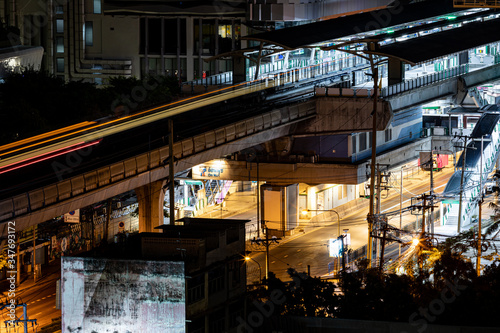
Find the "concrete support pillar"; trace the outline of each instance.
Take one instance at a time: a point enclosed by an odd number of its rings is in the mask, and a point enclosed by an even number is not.
[[[156,181],[147,185],[145,185],[135,189],[135,191],[139,205],[139,232],[158,232],[154,228],[163,224],[164,219],[163,208],[165,197],[165,189],[163,188],[166,182],[165,179],[161,181]]]
[[[265,184],[261,186],[261,212],[262,220],[266,222],[267,227],[270,229],[275,229],[281,231],[284,236],[287,231],[292,230],[298,226],[299,204],[298,196],[299,192],[298,184],[283,186]]]
[[[464,51],[464,52],[459,53],[458,58],[458,65],[467,64],[469,62],[469,58],[468,51]]]
[[[402,61],[395,59],[389,58],[388,63],[388,86],[393,85],[404,81],[405,75],[404,63]]]

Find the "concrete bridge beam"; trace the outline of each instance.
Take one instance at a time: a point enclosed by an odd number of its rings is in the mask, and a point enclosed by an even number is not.
[[[139,232],[157,232],[156,227],[163,224],[164,219],[163,206],[165,198],[165,191],[164,187],[166,183],[166,180],[160,180],[139,187],[134,190],[138,199],[139,207]]]
[[[373,100],[366,97],[320,97],[316,99],[316,117],[310,121],[299,124],[294,134],[295,136],[302,135],[316,135],[365,132],[371,131],[373,127],[372,120]],[[379,101],[377,108],[377,129],[380,131],[385,130],[392,120],[393,114],[389,103],[385,101]]]

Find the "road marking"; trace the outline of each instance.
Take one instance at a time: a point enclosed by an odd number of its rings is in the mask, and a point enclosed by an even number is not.
[[[38,315],[42,314],[42,312],[38,312],[40,313],[37,313],[31,316],[36,317]]]
[[[288,256],[288,254],[283,257],[285,258],[289,257]]]
[[[271,264],[274,264],[275,262],[276,261],[272,261]]]
[[[298,249],[297,252],[300,252],[301,250],[302,249]]]
[[[46,299],[48,297],[43,297],[42,300]]]

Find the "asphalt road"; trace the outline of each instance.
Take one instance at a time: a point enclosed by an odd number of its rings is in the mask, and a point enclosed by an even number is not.
[[[15,296],[19,303],[27,303],[27,319],[37,319],[37,325],[32,327],[31,323],[28,324],[29,332],[35,331],[35,327],[38,331],[42,327],[52,323],[52,319],[61,318],[61,310],[55,309],[56,301],[56,282],[60,277],[60,270],[55,269],[51,269],[50,274],[45,275],[34,284],[32,282],[33,277],[29,277],[24,280],[20,287],[17,288]],[[3,309],[0,313],[0,333],[18,332],[13,328],[5,327],[4,321],[9,320],[7,309]],[[22,319],[23,307],[16,308],[16,313],[17,317]],[[2,303],[7,301],[7,291],[4,290],[2,296]],[[18,326],[19,332],[24,331]]]
[[[309,264],[311,276],[323,276],[328,274],[328,263],[332,261],[328,252],[328,242],[330,238],[337,238],[338,226],[335,222],[322,226],[318,225],[310,228],[305,234],[294,238],[270,249],[270,270],[283,280],[288,280],[289,276],[286,272],[288,268],[293,268],[301,272],[307,272]],[[340,220],[341,229],[348,229],[351,236],[351,248],[356,249],[366,244],[368,237],[367,219],[368,208],[351,213]],[[410,206],[412,197],[417,196],[430,189],[429,172],[421,172],[417,177],[406,184],[406,179],[403,183],[403,207]],[[400,201],[399,184],[383,195],[381,206],[382,212],[398,210]],[[452,167],[434,173],[435,192],[442,191],[453,171]],[[265,246],[249,245],[250,249],[253,253],[253,258],[260,264],[263,278],[265,274]],[[252,262],[247,265],[250,283],[257,280],[258,269],[256,263]],[[399,227],[399,214],[389,217],[389,224]],[[417,218],[409,213],[405,215],[405,221],[413,221]],[[398,252],[398,246],[392,245],[386,251]]]

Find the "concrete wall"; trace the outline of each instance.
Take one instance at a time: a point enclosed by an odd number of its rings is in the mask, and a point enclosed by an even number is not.
[[[98,259],[91,258],[63,257],[61,262],[62,316],[62,332],[185,332],[185,286],[184,263],[180,262]]]

